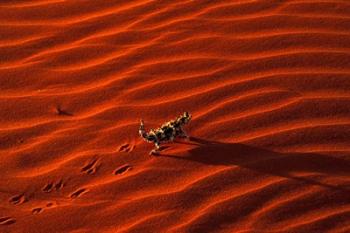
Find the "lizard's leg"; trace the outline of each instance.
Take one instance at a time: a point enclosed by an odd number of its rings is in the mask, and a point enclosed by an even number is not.
[[[155,143],[155,147],[150,153],[150,155],[158,155],[159,154],[160,144],[158,141],[156,142]]]
[[[189,139],[189,137],[187,133],[181,128],[180,133],[180,137],[182,138]]]

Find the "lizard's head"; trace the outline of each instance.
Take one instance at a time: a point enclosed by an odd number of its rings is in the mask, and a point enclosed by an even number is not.
[[[181,116],[180,115],[180,119],[181,123],[186,124],[191,120],[192,115],[187,112],[183,112],[185,113]]]

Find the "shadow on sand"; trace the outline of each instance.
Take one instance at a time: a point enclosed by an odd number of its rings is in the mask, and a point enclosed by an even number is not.
[[[178,143],[195,144],[199,146],[189,151],[189,155],[185,156],[173,155],[161,153],[161,156],[164,156],[179,159],[195,161],[200,163],[214,165],[235,165],[253,170],[258,172],[285,177],[314,185],[319,185],[327,188],[331,188],[339,191],[350,192],[350,188],[349,185],[336,185],[321,183],[315,179],[295,176],[291,174],[298,172],[303,172],[318,173],[327,178],[331,178],[337,176],[341,176],[350,177],[350,162],[342,159],[320,154],[308,153],[280,153],[246,145],[231,143],[225,143],[203,140],[203,139],[191,137],[189,142],[180,142]]]

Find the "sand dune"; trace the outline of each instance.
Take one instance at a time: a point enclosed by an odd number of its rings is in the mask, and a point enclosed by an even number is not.
[[[285,0],[257,1],[192,1],[135,1],[41,0],[37,1],[9,0],[0,2],[0,232],[42,233],[67,232],[76,233],[115,232],[201,232],[345,233],[350,231],[350,3],[344,0],[289,1]],[[152,145],[144,142],[138,135],[139,120],[144,118],[147,130],[179,115],[188,110],[194,117],[186,128],[192,138],[167,145],[160,156],[149,156]]]

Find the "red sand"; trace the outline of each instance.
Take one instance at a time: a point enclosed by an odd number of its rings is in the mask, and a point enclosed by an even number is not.
[[[0,232],[46,233],[61,232],[83,233],[112,232],[198,233],[217,232],[350,233],[350,2],[345,0],[251,1],[204,0],[168,1],[7,0],[0,3]],[[175,117],[187,110],[194,116],[187,130],[193,139],[172,144],[157,157],[148,156],[153,146],[142,141],[137,134],[140,118],[144,118],[147,130]]]

